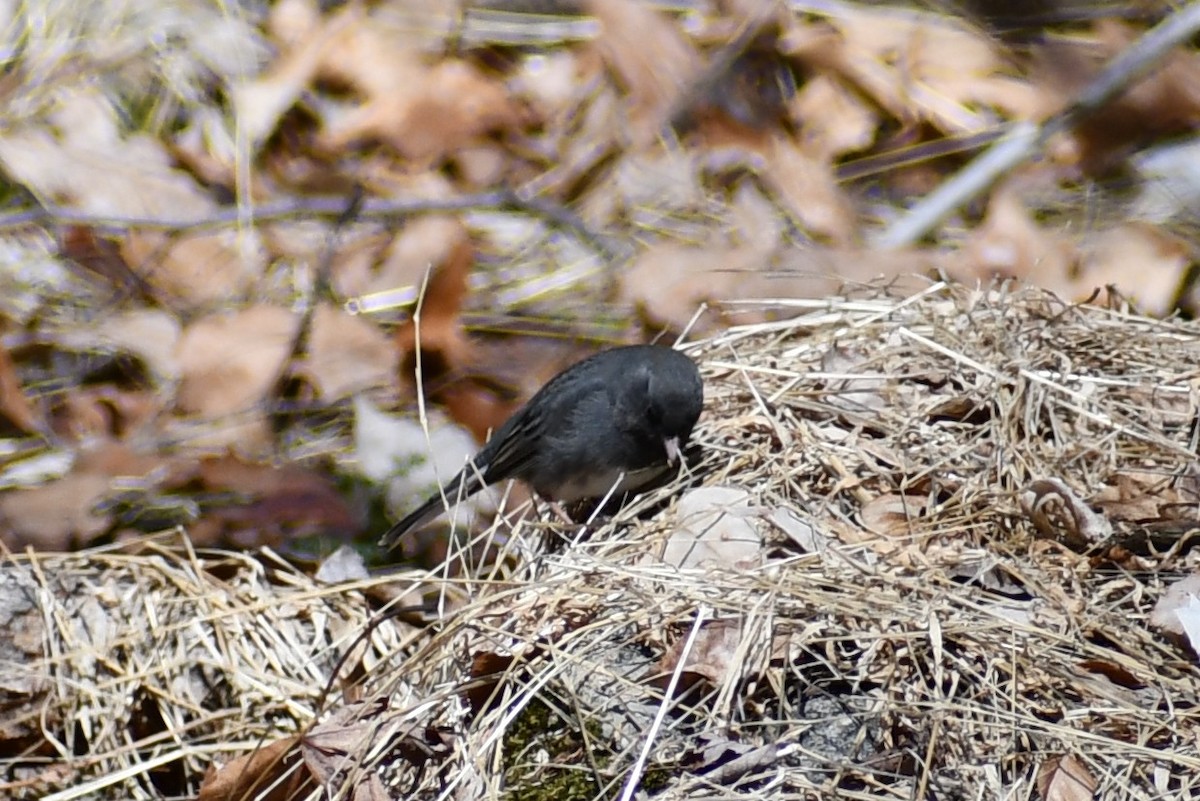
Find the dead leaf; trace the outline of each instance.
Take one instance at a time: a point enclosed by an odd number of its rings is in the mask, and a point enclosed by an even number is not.
[[[882,6],[845,6],[828,20],[842,36],[843,45],[826,58],[874,102],[888,110],[895,119],[910,123],[914,116],[947,133],[977,132],[989,129],[1002,114],[1005,118],[1031,118],[1040,98],[1036,88],[1011,76],[1011,68],[997,45],[981,30],[971,28],[960,19],[945,14]]]
[[[1068,755],[1049,758],[1039,768],[1036,780],[1038,793],[1044,801],[1091,801],[1099,784],[1087,768],[1076,756]]]
[[[666,326],[675,331],[685,330],[701,305],[731,299],[743,294],[740,290],[761,266],[760,254],[748,248],[692,247],[666,243],[648,247],[619,276],[620,299],[638,309],[656,326]],[[715,321],[710,319],[699,328],[699,333],[713,329]]]
[[[468,290],[467,281],[474,254],[468,244],[462,243],[446,256],[445,261],[432,269],[428,281],[423,284],[424,293],[414,316],[397,330],[395,337],[400,359],[401,381],[412,382],[419,363],[422,373],[422,385],[426,392],[436,391],[439,379],[446,373],[459,373],[473,363],[471,344],[462,328],[460,314]]]
[[[80,90],[60,98],[52,119],[35,127],[7,129],[0,135],[0,158],[7,173],[48,203],[65,206],[102,217],[123,216],[152,219],[167,215],[174,220],[201,219],[215,210],[215,204],[187,174],[171,167],[171,158],[159,141],[144,135],[123,136],[113,106],[95,90]]]
[[[1139,471],[1130,469],[1122,471],[1109,479],[1109,483],[1097,489],[1095,495],[1090,501],[1104,516],[1112,520],[1137,521],[1147,521],[1160,520],[1170,515],[1173,508],[1182,509],[1198,500],[1181,491],[1187,486],[1187,476],[1181,476],[1178,485],[1169,477],[1153,470]]]
[[[757,747],[738,742],[712,732],[702,732],[698,738],[698,745],[683,756],[683,763],[693,772],[704,776],[706,781],[722,785],[730,785],[750,775],[772,768],[778,759],[779,743],[772,743]]]
[[[1126,157],[1130,149],[1146,141],[1194,131],[1200,115],[1200,57],[1190,48],[1178,46],[1157,63],[1153,69],[1072,129],[1054,149],[1057,155],[1065,154],[1092,175],[1103,174]],[[1142,32],[1136,27],[1114,17],[1105,16],[1098,19],[1089,35],[1078,37],[1048,37],[1032,50],[1031,85],[1037,87],[1041,115],[1053,113],[1075,101],[1108,61],[1126,50]]]
[[[72,225],[65,228],[60,235],[59,255],[73,266],[99,278],[125,296],[138,297],[148,288],[129,267],[121,256],[116,237],[112,232],[105,232],[87,225]]]
[[[5,713],[0,718],[0,743],[9,748],[34,741],[43,734],[45,725],[62,725],[49,697],[55,684],[47,657],[47,645],[52,639],[46,612],[48,604],[43,588],[31,568],[9,562],[0,574],[0,619],[4,622],[5,636],[0,642],[0,696],[4,698]]]
[[[1018,187],[1011,183],[995,190],[990,197],[986,218],[969,236],[963,250],[965,258],[947,263],[947,273],[959,280],[986,280],[1014,278],[1030,281],[1067,296],[1074,295],[1076,288],[1069,279],[1078,257],[1074,247],[1064,238],[1041,227],[1026,207]]]
[[[306,765],[313,778],[323,786],[327,786],[337,777],[357,783],[365,780],[369,783],[380,782],[379,776],[373,771],[363,771],[361,765],[379,734],[379,714],[386,706],[386,701],[378,701],[353,704],[339,709],[328,719],[317,724],[301,738],[301,751]],[[381,797],[389,798],[385,791]]]
[[[268,744],[221,766],[210,765],[201,784],[197,801],[239,801],[252,798],[261,801],[289,801],[307,796],[318,788],[301,761],[300,737],[292,736]]]
[[[171,235],[158,231],[131,231],[121,243],[122,256],[141,281],[155,290],[160,300],[187,309],[202,308],[243,298],[266,269],[266,255],[257,231],[230,228],[211,232]]]
[[[80,91],[60,98],[50,124],[10,129],[0,134],[0,159],[6,172],[46,203],[102,217],[122,217],[190,222],[203,220],[216,213],[216,203],[189,175],[173,167],[172,157],[161,142],[147,135],[124,135],[112,106],[96,92]],[[185,305],[192,306],[240,296],[263,268],[264,262],[253,230],[228,230],[173,237],[158,231],[132,230],[121,243],[120,250],[126,264],[143,282]]]
[[[315,535],[349,537],[359,530],[360,522],[327,474],[295,465],[254,464],[231,456],[200,461],[199,478],[203,488],[236,494],[236,500],[208,512],[189,532],[197,544],[232,544],[242,547],[278,546],[300,537]]]
[[[1080,662],[1077,666],[1085,671],[1105,677],[1109,681],[1122,688],[1137,690],[1144,689],[1147,685],[1136,676],[1126,667],[1110,660],[1094,659],[1087,659]]]
[[[1200,573],[1193,573],[1169,585],[1164,593],[1155,604],[1148,621],[1151,626],[1187,643],[1191,647],[1193,654],[1200,655]]]
[[[316,389],[320,398],[327,403],[351,396],[364,390],[394,384],[396,376],[390,365],[394,356],[393,344],[382,330],[362,317],[349,314],[327,303],[322,303],[315,309],[307,357],[293,372],[307,378]]]
[[[33,408],[27,397],[7,348],[0,344],[0,414],[13,426],[26,433],[34,433],[44,429],[44,424],[35,416]]]
[[[429,66],[403,32],[365,15],[360,15],[345,26],[321,52],[320,76],[352,86],[365,100],[361,105],[336,119],[328,118],[319,145],[334,152],[358,142],[384,141],[408,161],[420,163],[437,163],[461,148],[480,142],[486,133],[520,128],[524,121],[523,111],[511,100],[501,81],[490,77],[472,63],[446,56]]]
[[[1193,262],[1191,245],[1158,226],[1135,223],[1128,223],[1098,231],[1085,237],[1080,248],[1081,261],[1072,297],[1089,298],[1097,287],[1114,287],[1134,304],[1140,312],[1155,317],[1166,317],[1174,310],[1177,297],[1190,280],[1189,271]]]
[[[681,670],[703,678],[715,687],[721,686],[730,676],[740,670],[741,664],[736,661],[742,637],[742,621],[733,619],[707,620],[692,642],[692,647]],[[659,664],[660,674],[665,677],[676,673],[686,638],[680,638],[662,658]]]
[[[754,564],[761,558],[762,538],[752,521],[759,514],[750,504],[750,494],[744,490],[727,487],[705,487],[687,492],[677,503],[675,518],[675,529],[665,544],[661,557],[664,562],[680,569],[696,569],[711,565],[727,567],[745,567]]]
[[[618,276],[619,299],[642,312],[652,327],[680,331],[687,329],[695,336],[710,332],[723,323],[753,324],[789,312],[771,303],[777,298],[819,298],[838,293],[846,284],[885,282],[898,294],[920,291],[929,285],[921,274],[937,269],[944,259],[916,249],[868,253],[856,248],[797,248],[766,254],[748,242],[731,246],[721,241],[698,247],[664,242],[646,247]],[[693,317],[703,304],[715,310],[693,325]],[[763,300],[761,306],[729,302]]]
[[[323,20],[297,3],[276,3],[270,16],[272,30],[287,46],[268,68],[251,81],[235,86],[232,96],[238,123],[255,151],[276,128],[282,115],[292,107],[305,89],[311,85],[334,42],[352,28],[362,24],[363,9],[356,5],[346,6]]]
[[[913,522],[925,514],[927,500],[925,496],[898,494],[893,493],[876,496],[862,506],[860,514],[864,527],[876,534],[892,538],[907,538],[913,535]]]
[[[1031,482],[1019,495],[1020,506],[1041,535],[1064,542],[1074,548],[1087,548],[1110,538],[1113,534],[1111,525],[1106,518],[1090,509],[1071,488],[1059,479],[1042,479]]]
[[[216,314],[201,318],[187,327],[180,340],[177,353],[182,379],[177,396],[178,407],[185,412],[213,418],[259,409],[284,367],[285,361],[291,353],[299,322],[298,316],[290,310],[268,305],[256,305],[231,314]]]
[[[850,245],[858,226],[854,209],[835,178],[832,163],[825,154],[807,151],[802,143],[789,136],[774,135],[763,150],[766,165],[761,174],[764,181],[787,209],[792,218],[821,241],[837,246]]]
[[[847,348],[834,343],[821,355],[821,371],[830,376],[823,398],[831,406],[853,413],[884,409],[891,403],[891,391],[895,384],[885,372],[879,371],[874,363],[873,354],[862,348]]]
[[[156,383],[170,384],[179,378],[180,370],[176,350],[182,331],[178,315],[154,308],[137,308],[103,315],[90,326],[80,325],[58,332],[55,339],[65,348],[83,351],[98,348],[118,353],[129,353],[140,359]]]
[[[40,486],[0,494],[0,530],[9,549],[22,549],[26,544],[45,551],[65,551],[76,541],[85,543],[106,530],[112,523],[110,516],[93,512],[96,504],[108,490],[112,479],[110,475],[91,472],[73,472],[53,482]]]
[[[517,64],[507,83],[512,92],[534,109],[536,117],[552,130],[560,129],[568,122],[567,115],[579,104],[586,75],[584,71],[587,58],[567,48],[556,48],[548,50],[529,53]]]
[[[799,548],[808,553],[820,553],[828,547],[831,538],[829,534],[819,528],[809,519],[804,518],[795,510],[786,506],[778,506],[769,512],[766,517],[769,521],[786,534]]]
[[[361,553],[348,545],[340,545],[334,553],[322,559],[314,575],[317,580],[329,584],[334,584],[369,579],[369,574]]]
[[[697,51],[681,34],[677,25],[652,7],[632,0],[589,0],[585,5],[587,12],[600,21],[603,31],[592,44],[618,78],[629,99],[630,135],[637,150],[656,139],[675,111],[679,100],[699,76],[702,65]]]
[[[832,161],[849,153],[866,150],[873,142],[880,124],[879,111],[865,103],[860,95],[833,75],[813,75],[789,102],[789,109],[793,120],[799,127],[798,137],[809,145],[811,157]]]
[[[460,316],[467,290],[467,279],[475,256],[469,244],[464,243],[455,248],[430,277],[418,315],[396,330],[396,344],[400,357],[400,378],[405,386],[416,386],[418,365],[420,369],[420,388],[428,399],[443,405],[455,420],[468,428],[480,443],[505,421],[519,405],[519,398],[503,396],[494,382],[489,382],[476,365],[486,363],[477,357],[477,345],[465,333]]]
[[[398,229],[383,255],[381,262],[373,267],[370,281],[363,287],[364,292],[410,287],[415,291],[413,297],[425,285],[427,273],[453,265],[469,270],[474,264],[474,252],[467,230],[460,219],[443,215],[428,215],[409,221]],[[460,306],[464,297],[459,296],[456,301]]]
[[[378,696],[339,707],[326,719],[315,725],[301,740],[301,749],[306,763],[314,778],[325,787],[341,775],[355,782],[353,798],[389,800],[393,797],[386,792],[376,771],[360,767],[367,756],[381,749],[380,738],[385,735],[389,738],[387,747],[416,767],[445,759],[450,753],[451,738],[431,725],[410,720],[410,710],[393,710],[386,696]]]

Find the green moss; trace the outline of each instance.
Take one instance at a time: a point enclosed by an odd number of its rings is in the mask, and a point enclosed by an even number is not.
[[[602,788],[592,767],[603,769],[610,763],[612,754],[597,749],[603,746],[598,722],[584,723],[586,737],[575,721],[565,720],[548,705],[535,698],[510,726],[504,741],[505,757],[505,800],[510,801],[592,801],[600,796]],[[615,796],[621,787],[617,784],[610,787],[608,795]],[[600,781],[607,783],[610,777],[600,776]],[[590,758],[584,750],[591,748]]]
[[[674,781],[677,775],[677,771],[673,768],[663,767],[649,767],[644,774],[640,786],[641,790],[647,793],[652,794],[656,793],[665,789]]]

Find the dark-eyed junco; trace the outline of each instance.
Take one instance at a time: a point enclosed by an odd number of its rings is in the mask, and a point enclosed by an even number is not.
[[[489,485],[507,479],[521,479],[546,499],[568,502],[638,489],[661,475],[666,467],[678,461],[703,407],[703,383],[693,360],[671,348],[655,346],[626,346],[603,351],[578,363],[555,376],[498,429],[476,456],[444,488],[444,493],[433,496],[387,531],[379,542],[390,549],[405,533],[433,519],[450,503],[467,498]]]

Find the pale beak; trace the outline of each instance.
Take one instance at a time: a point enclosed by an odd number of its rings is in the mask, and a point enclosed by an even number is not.
[[[678,437],[672,437],[664,440],[665,451],[670,465],[674,465],[680,460],[681,456]]]

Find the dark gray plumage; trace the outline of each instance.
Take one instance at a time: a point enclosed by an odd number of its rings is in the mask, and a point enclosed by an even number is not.
[[[602,497],[611,490],[622,492],[637,489],[662,474],[665,467],[678,461],[703,407],[703,384],[695,364],[686,356],[668,347],[636,346],[612,348],[583,360],[555,376],[496,431],[490,440],[444,488],[444,497],[452,503],[473,495],[491,483],[518,478],[550,500],[569,502],[585,498]],[[388,530],[379,542],[388,549],[409,531],[430,521],[445,508],[442,494],[435,495]]]

